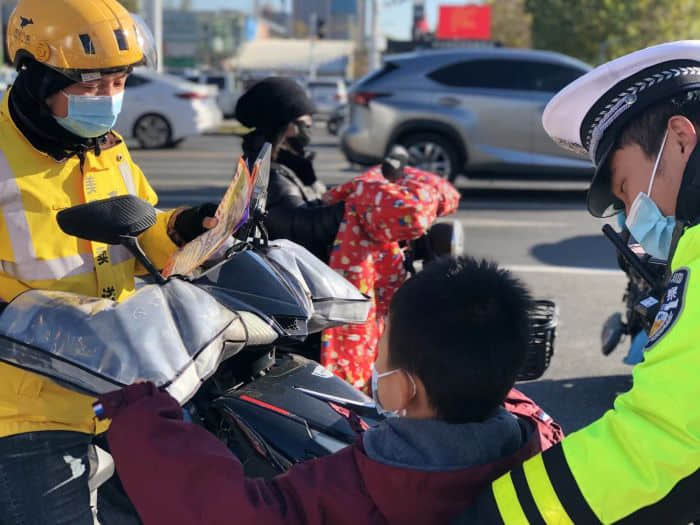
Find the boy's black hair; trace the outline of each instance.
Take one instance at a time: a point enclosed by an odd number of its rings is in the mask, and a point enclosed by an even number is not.
[[[529,317],[532,301],[527,288],[509,272],[488,261],[464,257],[449,257],[432,263],[398,290],[391,303],[388,342],[390,368],[401,368],[419,377],[424,385],[430,402],[440,419],[452,423],[481,421],[489,417],[502,402],[514,384],[517,373],[523,364],[529,341]]]
[[[675,115],[686,116],[698,129],[700,122],[700,90],[693,90],[681,95],[659,102],[646,109],[639,115],[631,119],[620,134],[615,150],[631,144],[638,144],[649,159],[655,158],[660,149],[662,140],[670,118]]]

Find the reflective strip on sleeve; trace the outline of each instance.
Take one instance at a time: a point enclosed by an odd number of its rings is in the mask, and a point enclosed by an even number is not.
[[[538,510],[546,523],[554,523],[562,525],[574,525],[572,521],[559,499],[550,480],[541,455],[537,455],[526,462],[523,466],[524,475],[533,498]]]
[[[536,456],[493,483],[492,488],[495,501],[502,519],[507,524],[518,524],[522,523],[535,524],[568,525],[575,524],[599,524],[599,520],[585,501],[567,464],[560,443],[542,454]]]
[[[493,495],[503,522],[509,525],[516,524],[521,524],[526,525],[529,523],[522,508],[512,481],[511,474],[507,473],[492,484]]]
[[[598,524],[600,520],[593,511],[582,494],[567,462],[562,445],[566,440],[542,453],[543,464],[551,485],[555,490],[558,499],[570,520],[577,524]]]
[[[30,260],[35,259],[35,255],[29,226],[26,216],[19,187],[5,155],[0,151],[0,207],[10,239],[14,260]]]
[[[511,477],[514,488],[524,514],[528,522],[533,525],[546,525],[546,524],[536,504],[525,476],[522,466],[521,464],[511,471]]]
[[[135,184],[132,171],[129,162],[124,161],[119,163],[119,170],[127,190],[129,194],[137,196]]]

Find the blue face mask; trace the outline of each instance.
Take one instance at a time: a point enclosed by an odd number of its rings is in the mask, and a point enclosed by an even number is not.
[[[113,128],[122,109],[124,92],[111,96],[93,96],[69,95],[62,92],[68,99],[68,115],[64,117],[53,117],[63,127],[74,134],[84,138],[94,138],[99,137],[107,133]]]
[[[625,223],[631,234],[647,253],[656,258],[667,260],[669,256],[673,234],[676,224],[675,218],[664,216],[656,204],[650,197],[659,163],[667,138],[668,131],[664,136],[660,150],[655,163],[647,193],[639,193],[630,209]]]
[[[405,408],[402,412],[397,410],[393,411],[385,409],[381,404],[378,397],[378,385],[379,379],[402,371],[400,368],[379,374],[373,364],[372,366],[371,387],[373,400],[374,400],[376,409],[379,414],[385,417],[398,417],[401,415],[405,415]],[[407,375],[413,386],[413,397],[416,395],[417,389],[414,379],[409,373]]]

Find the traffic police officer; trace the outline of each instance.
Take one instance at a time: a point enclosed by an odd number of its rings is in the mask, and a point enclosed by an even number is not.
[[[0,300],[9,301],[27,289],[37,288],[67,291],[121,301],[134,292],[135,259],[124,249],[70,237],[59,229],[55,216],[61,209],[118,195],[134,194],[155,205],[157,198],[138,166],[133,162],[122,138],[111,130],[120,112],[126,80],[133,66],[155,64],[155,47],[148,29],[114,0],[20,0],[8,23],[7,49],[20,74],[0,103]],[[92,399],[63,388],[49,380],[7,364],[0,364],[0,523],[92,524],[88,485],[88,446],[94,434],[106,429],[93,418]],[[157,224],[139,239],[150,257],[160,268],[177,246],[203,232],[204,225],[213,226],[209,207],[158,213]]]
[[[633,389],[617,398],[613,408],[599,420],[566,438],[563,442],[495,481],[474,506],[460,519],[460,523],[689,523],[700,516],[700,382],[697,377],[700,370],[700,154],[698,142],[700,127],[700,41],[680,41],[651,47],[606,63],[567,86],[548,105],[542,118],[546,131],[560,146],[588,154],[597,168],[588,195],[588,208],[596,218],[626,210],[629,230],[649,253],[670,259],[672,273],[645,350],[645,361],[633,370]]]

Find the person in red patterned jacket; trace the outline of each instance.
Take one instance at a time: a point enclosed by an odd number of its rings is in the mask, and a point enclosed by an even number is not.
[[[393,298],[372,381],[378,411],[395,416],[364,432],[353,446],[327,456],[292,466],[288,472],[272,479],[245,479],[242,465],[223,443],[203,428],[182,420],[182,409],[174,399],[151,384],[138,384],[100,397],[105,416],[113,419],[107,437],[120,479],[145,525],[244,525],[261,523],[267,525],[446,524],[470,505],[481,488],[512,467],[563,439],[561,430],[535,403],[512,388],[528,349],[530,295],[521,282],[492,263],[466,258],[449,258],[433,263],[403,285]]]
[[[327,205],[345,201],[345,213],[331,253],[329,265],[372,299],[372,304],[366,324],[339,327],[324,331],[321,348],[321,363],[331,371],[356,387],[367,391],[372,365],[376,358],[377,345],[383,331],[383,322],[393,295],[406,279],[403,252],[398,242],[415,239],[425,234],[436,218],[453,213],[458,207],[460,194],[449,182],[436,175],[410,167],[404,168],[391,179],[385,177],[381,166],[376,166],[345,184],[332,189],[323,196]]]

